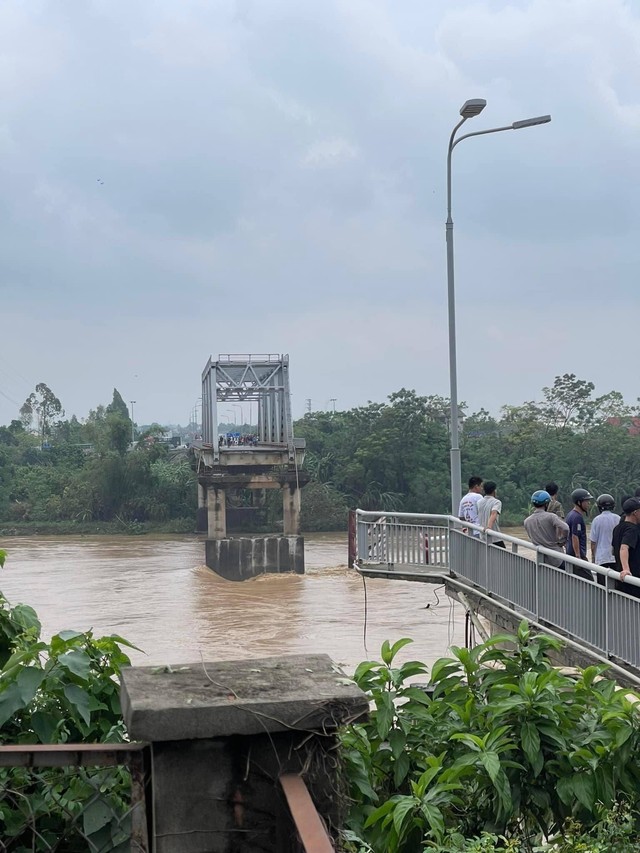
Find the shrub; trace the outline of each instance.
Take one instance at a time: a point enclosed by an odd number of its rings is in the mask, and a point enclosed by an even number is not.
[[[409,638],[382,645],[382,661],[366,661],[358,666],[354,678],[374,704],[369,720],[346,727],[342,735],[343,756],[352,801],[348,827],[353,836],[380,853],[467,849],[489,850],[493,847],[453,847],[475,837],[480,844],[517,844],[529,851],[544,838],[566,835],[567,821],[575,820],[588,831],[602,819],[602,809],[613,810],[622,798],[636,809],[640,795],[640,732],[638,708],[613,681],[603,677],[606,666],[592,666],[572,677],[558,671],[548,656],[560,643],[544,635],[535,636],[524,622],[515,636],[497,636],[471,650],[453,647],[451,657],[438,660],[432,667],[428,691],[409,680],[427,672],[427,666],[415,660],[396,667],[393,660]]]

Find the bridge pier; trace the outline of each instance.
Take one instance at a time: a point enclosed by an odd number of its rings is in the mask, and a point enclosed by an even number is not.
[[[199,483],[197,484],[198,504],[196,522],[196,528],[197,532],[208,532],[208,512],[207,487]]]
[[[300,532],[300,521],[301,499],[300,490],[297,483],[289,483],[282,487],[283,507],[283,532],[284,536],[298,536]]]
[[[226,490],[217,486],[208,485],[207,487],[208,538],[217,540],[226,539]]]

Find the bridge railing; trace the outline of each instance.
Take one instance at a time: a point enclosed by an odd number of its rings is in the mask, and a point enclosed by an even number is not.
[[[407,579],[440,575],[459,587],[467,586],[522,616],[558,632],[606,659],[617,660],[640,671],[640,599],[616,589],[613,582],[620,578],[617,572],[531,543],[525,540],[462,523],[453,516],[370,512],[357,510],[357,565],[402,570],[400,576]],[[631,592],[640,589],[640,579],[629,578],[624,582]],[[555,566],[559,559],[565,563],[563,567]],[[506,547],[496,545],[501,540]]]

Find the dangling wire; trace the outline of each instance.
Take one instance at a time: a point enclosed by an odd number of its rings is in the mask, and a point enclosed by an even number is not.
[[[368,613],[368,602],[366,582],[365,576],[361,574],[362,582],[363,580],[364,598],[364,611],[363,634],[363,644],[366,656],[368,659],[369,655],[367,645],[367,635]]]

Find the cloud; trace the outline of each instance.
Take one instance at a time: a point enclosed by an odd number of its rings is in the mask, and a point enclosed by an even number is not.
[[[321,140],[311,145],[302,157],[301,164],[304,168],[329,168],[344,164],[358,156],[358,152],[355,146],[351,144],[348,140],[339,137]]]
[[[404,384],[423,393],[446,393],[448,382],[444,229],[446,144],[460,104],[469,97],[487,97],[488,107],[468,128],[479,129],[550,111],[551,125],[467,140],[455,150],[453,180],[461,393],[472,405],[492,407],[533,397],[557,373],[573,371],[604,385],[620,383],[633,396],[633,383],[585,355],[600,340],[633,340],[640,200],[632,188],[640,181],[640,18],[634,6],[619,0],[355,0],[349,2],[146,0],[133,4],[95,0],[73,7],[47,0],[31,4],[10,0],[0,7],[0,93],[4,98],[0,138],[0,291],[4,315],[0,387],[0,420],[9,420],[34,383],[44,379],[79,416],[109,396],[114,385],[134,399],[145,420],[182,420],[199,394],[199,374],[209,354],[227,351],[290,351],[298,415],[305,399],[339,398],[341,408],[384,397]],[[483,382],[477,364],[486,338],[491,348],[491,382]],[[552,342],[553,354],[537,363],[530,357],[543,340]]]

